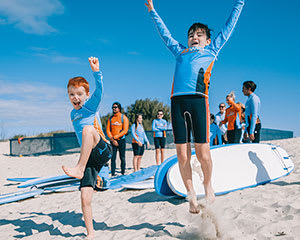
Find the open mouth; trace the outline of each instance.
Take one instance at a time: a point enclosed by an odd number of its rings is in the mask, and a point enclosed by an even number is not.
[[[193,41],[192,46],[198,46],[200,44],[198,42],[194,42]]]
[[[80,106],[80,102],[73,102],[73,104],[75,107],[79,107]]]

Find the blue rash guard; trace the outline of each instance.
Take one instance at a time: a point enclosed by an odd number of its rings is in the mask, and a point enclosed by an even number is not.
[[[131,132],[133,137],[133,141],[134,143],[141,142],[142,144],[149,143],[149,142],[144,129],[142,125],[140,124],[139,123],[136,129],[136,124],[134,124],[136,123],[132,124],[131,128]]]
[[[166,132],[164,131],[166,131],[168,127],[167,127],[168,125],[166,120],[164,119],[154,119],[152,123],[152,130],[155,138],[156,137],[166,137]]]
[[[214,123],[210,124],[210,146],[214,145],[214,141],[217,136],[218,142],[217,146],[218,145],[222,144],[222,136],[220,128],[215,124],[217,123]]]
[[[245,106],[245,111],[246,129],[250,126],[250,130],[249,134],[254,134],[255,126],[259,118],[260,109],[260,105],[261,105],[259,97],[256,94],[252,93],[248,98],[246,103]]]
[[[211,73],[213,65],[220,51],[231,35],[235,27],[244,5],[245,0],[237,0],[232,12],[224,27],[218,34],[211,44],[204,48],[196,47],[187,48],[175,40],[171,35],[164,23],[155,10],[150,11],[150,15],[154,21],[160,35],[168,48],[176,58],[176,65],[174,77],[171,94],[171,99],[173,96],[186,95],[199,95],[208,97],[208,91]]]
[[[81,147],[82,141],[82,132],[84,127],[89,125],[93,126],[94,124],[95,117],[99,119],[98,111],[99,111],[102,94],[103,89],[102,74],[101,72],[93,72],[93,76],[94,74],[96,88],[94,92],[91,97],[87,100],[79,110],[73,109],[71,112],[71,119],[77,138],[80,145]]]

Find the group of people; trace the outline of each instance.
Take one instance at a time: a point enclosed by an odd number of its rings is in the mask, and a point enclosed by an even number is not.
[[[124,175],[126,168],[126,158],[125,160],[126,142],[125,137],[128,133],[129,129],[129,121],[126,115],[121,112],[122,108],[120,102],[114,102],[112,105],[113,116],[108,119],[106,130],[107,135],[110,140],[112,147],[111,170],[111,175],[116,177],[116,161],[117,151],[119,151],[120,160],[121,164],[121,174]],[[133,163],[133,167],[134,171],[140,170],[141,162],[144,153],[145,147],[149,147],[150,144],[142,123],[143,122],[143,118],[142,114],[138,114],[135,116],[135,120],[130,129],[132,136]],[[164,114],[162,110],[159,110],[156,117],[153,121],[152,126],[154,141],[156,157],[156,164],[158,165],[163,162],[164,158],[164,152],[166,140],[166,131],[168,127],[167,121],[163,118]]]
[[[256,143],[260,143],[260,132],[261,128],[260,113],[260,99],[254,92],[256,88],[256,84],[252,81],[245,81],[243,84],[242,92],[248,98],[245,105],[240,102],[235,103],[235,96],[234,92],[229,93],[226,97],[226,101],[228,105],[228,109],[223,101],[219,106],[219,111],[216,115],[210,114],[210,145],[230,144],[241,143],[250,143],[248,142]]]
[[[193,134],[194,145],[196,156],[201,165],[204,178],[203,183],[206,202],[211,203],[215,200],[215,196],[211,180],[213,166],[210,151],[210,116],[208,100],[208,91],[212,69],[219,53],[233,33],[243,8],[246,0],[236,0],[234,7],[225,25],[212,41],[211,32],[207,25],[200,23],[194,23],[187,31],[187,47],[175,40],[154,8],[153,0],[146,0],[145,4],[161,38],[176,60],[176,64],[171,93],[171,113],[173,133],[180,173],[187,192],[190,213],[196,214],[200,212],[192,179],[192,171],[190,163],[191,157],[191,134]],[[67,88],[69,99],[74,108],[71,113],[71,118],[81,149],[79,161],[73,168],[61,166],[67,175],[81,179],[80,184],[82,209],[88,238],[94,238],[94,233],[91,202],[97,180],[97,176],[102,166],[108,162],[116,153],[117,149],[124,149],[124,141],[125,129],[121,123],[128,120],[120,113],[110,119],[108,123],[118,125],[117,131],[108,136],[109,140],[105,138],[98,117],[99,107],[102,95],[103,84],[98,59],[90,56],[89,61],[94,75],[96,86],[94,93],[90,96],[88,82],[82,77],[70,78]],[[245,119],[248,133],[251,141],[258,139],[257,132],[259,125],[258,111],[251,111],[259,106],[256,102],[258,98],[254,93],[255,87],[244,83],[243,92],[248,98],[245,109]],[[145,135],[141,138],[142,117],[138,115],[133,127],[134,136],[133,147],[138,154],[142,153],[141,139],[147,143]],[[225,118],[221,122],[223,126],[232,118],[240,122],[241,110],[237,111],[240,115],[234,117],[237,107],[232,94],[227,96],[227,102],[230,106],[225,113]],[[236,121],[232,121],[227,127],[227,139],[234,139],[238,132],[228,132],[235,129]],[[136,156],[135,160],[137,169],[140,158]],[[123,174],[125,170],[125,159],[121,169]],[[121,110],[117,103],[112,108]],[[164,143],[160,139],[156,139],[157,144]]]

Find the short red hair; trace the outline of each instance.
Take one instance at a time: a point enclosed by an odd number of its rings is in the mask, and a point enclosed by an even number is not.
[[[89,92],[89,85],[88,81],[84,78],[80,76],[77,77],[74,77],[69,80],[67,87],[68,89],[71,85],[72,86],[77,88],[83,86],[85,90],[87,95]]]

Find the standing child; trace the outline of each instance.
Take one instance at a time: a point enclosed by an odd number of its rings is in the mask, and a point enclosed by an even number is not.
[[[210,146],[217,145],[222,145],[222,138],[221,131],[217,124],[215,122],[215,116],[212,114],[210,114]]]
[[[74,108],[71,113],[71,120],[81,147],[79,160],[76,166],[73,168],[62,166],[63,171],[69,176],[80,179],[81,202],[84,219],[87,230],[87,238],[91,240],[94,236],[94,232],[92,214],[92,207],[91,205],[93,193],[96,185],[98,173],[99,173],[103,165],[107,163],[111,157],[111,147],[109,143],[105,138],[97,116],[102,95],[103,84],[102,81],[102,74],[99,69],[99,63],[98,58],[90,57],[89,62],[95,79],[96,89],[89,99],[89,83],[82,77],[75,77],[70,79],[67,87],[69,99]]]
[[[199,213],[197,199],[192,180],[192,171],[190,163],[191,155],[191,132],[193,133],[197,158],[200,162],[204,176],[204,180],[203,184],[205,189],[206,199],[209,203],[213,202],[215,198],[214,191],[211,184],[212,164],[209,142],[209,116],[208,91],[211,73],[214,63],[220,51],[231,35],[235,27],[243,7],[245,0],[236,0],[234,8],[229,18],[221,31],[212,42],[208,26],[201,23],[196,23],[192,25],[188,31],[188,48],[187,48],[174,39],[154,8],[152,0],[147,0],[146,5],[151,16],[155,23],[161,37],[176,59],[176,65],[171,94],[171,113],[173,128],[174,139],[177,153],[180,172],[185,186],[187,190],[190,207],[189,210],[192,213]]]
[[[156,160],[156,164],[159,165],[164,162],[164,157],[166,138],[166,131],[168,127],[168,122],[164,119],[163,118],[164,114],[162,110],[158,110],[157,114],[157,118],[153,120],[152,125],[152,129],[154,137],[155,153]],[[161,156],[160,161],[159,159],[159,152]]]
[[[133,162],[134,172],[140,170],[141,161],[144,151],[144,145],[147,144],[148,144],[149,147],[149,142],[142,124],[143,119],[141,114],[137,114],[135,119],[135,123],[131,125],[131,132],[133,137],[132,142],[132,146],[134,155]]]

